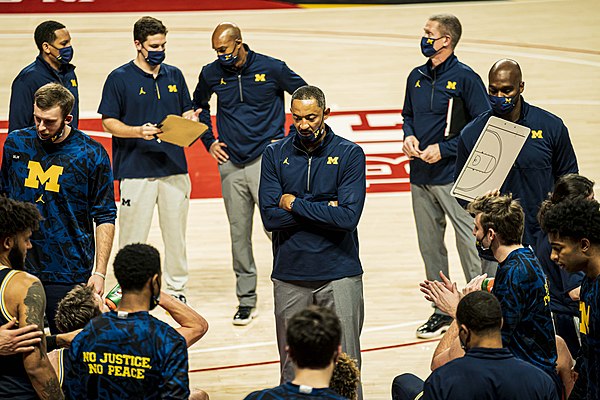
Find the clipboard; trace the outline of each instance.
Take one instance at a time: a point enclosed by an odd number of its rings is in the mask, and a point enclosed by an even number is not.
[[[187,119],[177,115],[169,115],[156,126],[164,132],[156,136],[158,140],[177,145],[181,147],[189,147],[195,142],[208,130],[208,126],[202,123]]]
[[[486,124],[451,190],[451,195],[464,200],[471,201],[491,190],[501,187],[521,150],[530,134],[530,128],[520,125],[492,116]]]

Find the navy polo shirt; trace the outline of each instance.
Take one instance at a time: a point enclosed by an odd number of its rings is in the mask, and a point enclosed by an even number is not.
[[[114,118],[130,126],[140,126],[146,123],[159,124],[168,114],[181,115],[192,108],[191,97],[183,75],[178,68],[162,63],[157,77],[145,72],[132,61],[112,71],[104,85],[102,97],[98,112],[105,118]],[[112,140],[113,150],[113,166],[115,179],[134,178],[154,178],[187,173],[187,165],[183,148],[169,143],[137,138],[120,138],[113,136]]]
[[[16,130],[34,126],[33,110],[34,96],[35,92],[42,86],[49,83],[60,83],[72,93],[75,98],[74,106],[72,111],[73,119],[69,126],[78,127],[79,113],[78,82],[75,73],[75,67],[71,64],[61,65],[60,70],[56,72],[39,54],[34,62],[23,69],[17,76],[12,83],[9,113],[9,132]]]
[[[553,380],[543,371],[524,361],[515,358],[507,348],[473,348],[468,350],[464,357],[458,358],[435,370],[425,382],[422,400],[445,399],[519,399],[542,400],[558,400],[558,394]]]

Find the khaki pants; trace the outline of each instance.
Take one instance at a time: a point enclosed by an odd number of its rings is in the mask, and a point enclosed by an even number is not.
[[[189,174],[179,174],[158,178],[126,179],[120,180],[120,189],[121,203],[118,220],[119,224],[119,249],[130,243],[146,243],[151,225],[155,205],[158,205],[159,223],[165,248],[164,260],[163,277],[166,284],[166,292],[173,294],[182,293],[188,280],[188,271],[186,249],[186,231],[191,185]]]

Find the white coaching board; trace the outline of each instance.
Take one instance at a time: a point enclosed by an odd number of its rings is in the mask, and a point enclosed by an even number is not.
[[[451,195],[464,200],[471,201],[491,190],[500,188],[507,176],[530,133],[530,128],[492,116],[488,121],[478,139],[469,157],[452,188]]]

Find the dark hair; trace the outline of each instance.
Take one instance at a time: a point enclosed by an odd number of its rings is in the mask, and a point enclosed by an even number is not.
[[[59,106],[61,110],[63,118],[65,118],[72,112],[75,100],[71,92],[63,86],[57,83],[48,83],[37,90],[34,95],[34,102],[37,107],[44,111]]]
[[[315,99],[319,108],[325,111],[326,105],[325,96],[323,92],[319,88],[315,86],[305,85],[295,90],[292,95],[291,102],[293,103],[294,100],[308,100]]]
[[[311,306],[306,309],[296,314],[289,320],[286,333],[289,350],[289,354],[299,368],[323,369],[331,363],[336,353],[341,340],[341,327],[340,322],[335,312],[327,308],[314,306]]]
[[[140,291],[144,286],[154,275],[159,274],[161,269],[160,256],[159,251],[152,246],[145,244],[138,243],[127,245],[120,250],[115,257],[114,264],[114,273],[117,280],[122,289],[123,293],[130,291]]]
[[[158,34],[162,34],[166,35],[168,31],[161,21],[155,18],[148,16],[144,16],[135,22],[133,32],[133,38],[141,43],[143,43],[147,40],[148,36],[152,36]]]
[[[52,44],[56,40],[56,36],[55,32],[60,29],[67,28],[63,24],[56,21],[49,20],[43,22],[37,26],[34,32],[34,38],[37,48],[41,53],[43,43],[47,43]]]
[[[494,229],[499,238],[500,242],[505,245],[521,244],[524,228],[524,212],[518,201],[512,199],[512,195],[503,195],[501,196],[486,196],[480,197],[468,204],[467,209],[474,216],[481,214],[480,222],[484,230]]]
[[[559,203],[548,207],[543,214],[540,222],[542,228],[546,233],[557,235],[562,238],[569,238],[576,241],[586,238],[593,244],[597,245],[600,244],[600,205],[597,201],[579,197],[580,198],[566,199]]]
[[[82,329],[91,320],[102,313],[94,295],[94,290],[91,286],[79,285],[67,293],[67,294],[59,303],[56,311],[55,320],[56,326],[60,332],[71,332],[78,329]]]
[[[595,182],[581,175],[572,173],[561,176],[555,183],[554,190],[549,196],[541,205],[537,217],[539,223],[542,219],[543,215],[547,208],[568,198],[587,198],[594,194],[593,187]]]
[[[334,368],[329,387],[339,395],[350,400],[358,400],[358,386],[360,382],[360,372],[357,366],[356,360],[352,359],[349,355],[344,352],[340,352],[338,359]]]
[[[2,196],[0,196],[0,240],[4,241],[8,237],[12,237],[19,233],[24,232],[28,229],[34,231],[39,228],[39,222],[42,218],[36,206],[30,203],[18,201]]]
[[[439,27],[442,34],[451,37],[452,48],[454,49],[458,43],[461,37],[462,33],[462,27],[460,22],[457,17],[451,14],[437,14],[430,17],[429,18],[430,21],[434,21],[439,23]]]
[[[485,334],[500,330],[502,323],[502,316],[501,307],[499,302],[494,295],[485,291],[476,291],[468,294],[459,302],[456,313],[457,323],[465,325],[470,330],[479,334]]]

